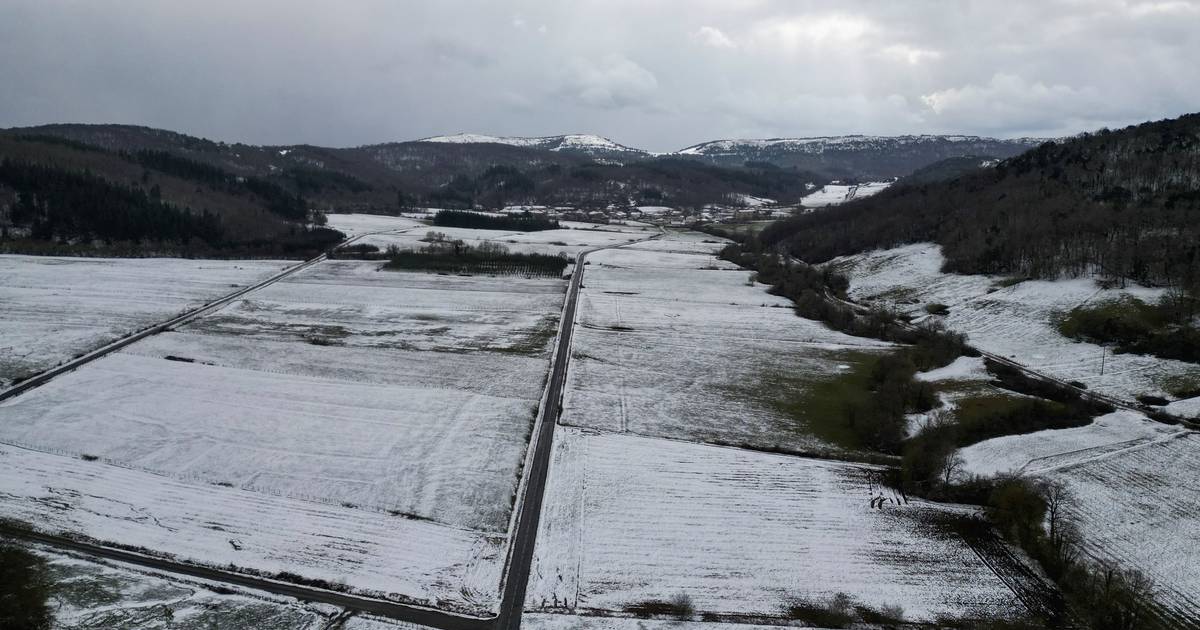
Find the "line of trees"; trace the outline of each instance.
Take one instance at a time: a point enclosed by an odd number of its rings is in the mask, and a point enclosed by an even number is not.
[[[541,231],[561,228],[558,221],[526,212],[518,215],[494,216],[476,212],[453,210],[443,210],[436,213],[433,219],[434,226],[500,230],[509,231]]]
[[[461,274],[516,275],[554,277],[561,277],[569,261],[565,256],[512,252],[502,245],[489,242],[483,242],[474,246],[466,244],[460,240],[439,240],[419,249],[401,249],[393,245],[386,252],[387,262],[383,268],[397,270],[414,270]]]

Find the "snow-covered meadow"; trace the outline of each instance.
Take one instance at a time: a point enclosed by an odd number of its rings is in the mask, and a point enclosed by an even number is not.
[[[413,218],[384,215],[349,213],[345,214],[327,214],[327,227],[341,231],[349,237],[375,233],[400,231],[427,227],[427,224]]]
[[[801,198],[801,206],[808,208],[820,208],[841,204],[856,199],[868,197],[878,193],[890,186],[893,182],[870,182],[861,184],[828,184],[816,191]]]
[[[0,513],[54,531],[67,531],[200,562],[324,579],[397,598],[482,613],[494,610],[515,489],[544,385],[566,286],[561,279],[443,275],[380,270],[381,262],[336,260],[322,262],[174,330],[147,338],[0,405],[0,440],[5,468]]]
[[[970,342],[981,350],[1008,357],[1031,368],[1063,380],[1083,382],[1092,390],[1130,401],[1140,394],[1166,395],[1162,382],[1169,377],[1200,373],[1196,365],[1138,354],[1114,354],[1098,345],[1065,338],[1055,327],[1055,317],[1083,304],[1110,301],[1127,294],[1147,300],[1156,300],[1162,291],[1131,285],[1125,289],[1101,289],[1091,278],[1052,281],[1034,280],[1005,286],[1001,277],[941,273],[944,258],[938,245],[921,243],[836,259],[830,263],[851,277],[850,295],[854,300],[881,303],[919,317],[928,317],[924,308],[927,304],[941,304],[949,307],[944,322],[950,329],[967,334]]]
[[[46,561],[47,571],[55,585],[50,598],[54,619],[53,628],[64,629],[105,628],[136,628],[140,630],[208,630],[214,628],[253,628],[257,630],[321,630],[341,611],[333,606],[308,603],[258,592],[252,594],[230,593],[228,587],[197,579],[183,579],[150,573],[122,563],[93,561],[55,552],[43,547],[35,547],[34,552]]]
[[[429,232],[437,232],[451,239],[461,240],[470,245],[478,245],[484,242],[499,244],[514,252],[554,255],[562,254],[573,257],[582,250],[630,243],[654,234],[656,230],[642,227],[590,224],[568,224],[571,226],[558,229],[528,232],[428,226],[396,233],[379,233],[365,236],[355,242],[373,245],[383,250],[393,245],[401,249],[415,249],[428,245],[426,239]]]
[[[1074,497],[1071,512],[1078,521],[1087,551],[1095,558],[1144,571],[1156,581],[1163,605],[1191,620],[1200,601],[1200,581],[1195,580],[1195,549],[1200,540],[1200,493],[1192,492],[1191,476],[1200,464],[1196,433],[1180,427],[1161,424],[1135,412],[1122,410],[1099,417],[1087,426],[990,439],[961,449],[962,475],[1022,474],[1064,483]],[[1102,289],[1091,279],[1007,283],[1000,277],[941,273],[943,257],[937,244],[916,244],[834,260],[833,264],[851,277],[850,296],[858,301],[882,303],[921,318],[927,317],[926,304],[943,304],[949,309],[943,320],[950,329],[968,334],[971,344],[1063,380],[1080,381],[1092,390],[1129,400],[1140,394],[1162,395],[1164,378],[1197,373],[1194,365],[1147,356],[1106,352],[1100,346],[1064,338],[1055,327],[1055,318],[1080,304],[1104,302],[1128,294],[1152,302],[1162,291],[1133,285],[1125,289]],[[943,384],[956,380],[986,388],[988,376],[979,359],[965,359],[919,378]],[[1200,409],[1195,400],[1176,402],[1168,408],[1179,414]],[[953,407],[955,392],[943,396]]]
[[[231,261],[158,258],[132,259],[112,259],[0,255],[0,389],[15,380],[35,374],[133,333],[277,274],[295,261]]]
[[[1200,469],[1200,432],[1181,432],[1115,451],[1098,450],[1075,453],[1075,461],[1039,473],[1043,477],[1063,483],[1073,497],[1069,513],[1078,522],[1086,551],[1095,558],[1142,571],[1153,580],[1157,601],[1182,622],[1200,625],[1200,572],[1196,571],[1197,551],[1200,547],[1200,493],[1195,484],[1196,471]]]
[[[913,500],[907,502],[876,484],[878,470],[869,466],[769,454],[676,441],[559,427],[526,607],[530,611],[620,611],[632,603],[686,594],[700,611],[778,618],[789,601],[796,599],[818,602],[843,592],[873,607],[901,605],[907,618],[925,620],[944,615],[966,618],[1009,615],[1022,608],[1010,590],[964,541],[938,525],[940,520],[969,514],[965,510]],[[872,497],[884,496],[884,507],[872,508]]]
[[[780,390],[765,385],[781,378],[817,381],[837,374],[850,352],[880,349],[887,344],[833,332],[817,322],[796,317],[787,299],[768,294],[764,285],[751,283],[751,274],[710,254],[720,243],[703,243],[694,233],[675,234],[625,248],[597,252],[589,256],[581,297],[562,424],[649,435],[811,451],[831,451],[834,447],[796,426],[796,420],[772,405]],[[676,253],[681,246],[706,245],[710,253]]]
[[[1179,619],[1200,622],[1200,579],[1194,569],[1200,544],[1200,491],[1195,490],[1194,475],[1200,467],[1200,433],[1178,426],[1160,424],[1139,413],[1122,410],[1097,418],[1088,426],[995,438],[961,449],[962,474],[987,475],[1012,472],[1060,483],[1068,490],[1067,512],[1077,525],[1087,553],[1097,560],[1143,571],[1154,581],[1158,601]]]
[[[1014,471],[1063,484],[1069,494],[1067,513],[1077,524],[1086,552],[1096,560],[1142,571],[1153,580],[1158,602],[1180,619],[1200,624],[1200,574],[1195,569],[1200,541],[1200,492],[1196,489],[1195,474],[1200,468],[1200,432],[1154,423],[1140,414],[1121,411],[1098,418],[1089,426],[998,438],[961,449],[965,473],[980,474]]]
[[[359,510],[206,483],[199,480],[179,480],[103,462],[0,444],[0,507],[5,518],[28,522],[44,532],[72,534],[100,541],[140,547],[154,553],[202,565],[250,569],[270,575],[283,571],[345,585],[361,592],[479,612],[495,607],[503,552],[503,539],[494,536],[371,510]]]
[[[654,619],[642,619],[622,617],[591,617],[567,614],[527,613],[522,616],[522,626],[531,630],[776,630],[780,626],[737,623],[703,622]]]
[[[723,245],[701,234],[672,232],[660,239],[588,256],[563,413],[556,437],[526,608],[535,614],[529,618],[535,627],[651,628],[676,626],[661,622],[571,616],[622,613],[627,606],[686,594],[700,611],[749,618],[780,618],[791,601],[819,603],[843,592],[872,607],[901,606],[909,619],[1006,615],[1023,608],[1004,580],[946,523],[973,515],[969,509],[905,500],[879,485],[879,467],[716,446],[709,442],[841,453],[771,404],[761,393],[780,389],[772,375],[787,374],[790,388],[838,375],[848,355],[883,350],[886,343],[843,335],[793,313],[787,300],[771,295],[746,272],[712,255]]]

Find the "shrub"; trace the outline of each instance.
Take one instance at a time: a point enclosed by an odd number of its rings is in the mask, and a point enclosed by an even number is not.
[[[1152,406],[1164,406],[1171,402],[1161,396],[1142,394],[1140,394],[1135,397],[1137,401],[1145,405]]]
[[[819,627],[830,628],[846,628],[856,620],[852,610],[853,599],[845,593],[837,593],[828,600],[823,602],[811,602],[803,600],[795,600],[787,604],[784,613],[787,618],[806,622]]]
[[[668,616],[683,620],[690,620],[694,614],[694,607],[689,596],[685,594],[678,594],[667,600],[648,600],[626,605],[623,610],[640,618],[649,618],[659,616]]]
[[[1195,299],[1168,295],[1153,305],[1129,296],[1096,305],[1075,308],[1058,321],[1058,329],[1063,335],[1076,339],[1115,344],[1116,351],[1152,355],[1161,358],[1193,362],[1200,362],[1200,330],[1194,326]]]
[[[848,628],[857,623],[888,624],[903,623],[903,609],[899,606],[887,606],[877,609],[858,602],[849,594],[838,592],[824,601],[816,602],[800,599],[791,600],[784,606],[784,614],[787,618],[808,623],[823,628]]]
[[[0,543],[0,628],[10,628],[16,630],[39,630],[51,628],[53,619],[48,600],[52,587],[47,567],[41,558],[26,550],[6,543]]]
[[[328,255],[332,258],[355,258],[368,259],[378,257],[380,253],[379,247],[371,244],[361,243],[337,248]]]
[[[931,315],[944,316],[949,314],[949,307],[944,304],[936,303],[930,303],[925,306],[924,310]]]
[[[989,516],[998,529],[1007,537],[1026,547],[1037,541],[1043,535],[1042,524],[1046,514],[1047,504],[1032,482],[1016,477],[1002,480],[991,492],[987,504]]]

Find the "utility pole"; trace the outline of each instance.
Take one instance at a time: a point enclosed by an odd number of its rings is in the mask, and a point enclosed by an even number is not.
[[[1104,346],[1102,346],[1102,353],[1101,364],[1100,375],[1103,377],[1105,368],[1105,360],[1107,348]]]

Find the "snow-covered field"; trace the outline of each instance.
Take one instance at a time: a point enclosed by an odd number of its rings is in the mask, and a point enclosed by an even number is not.
[[[871,182],[862,184],[827,184],[820,189],[801,198],[801,206],[808,208],[820,208],[835,205],[839,205],[855,199],[864,198],[878,193],[890,186],[893,182]]]
[[[1181,620],[1200,624],[1200,574],[1195,571],[1196,549],[1200,548],[1200,491],[1196,491],[1195,474],[1200,468],[1200,433],[1151,421],[1140,413],[1120,411],[1100,417],[1088,426],[991,439],[960,450],[964,474],[987,475],[1012,471],[1062,483],[1069,491],[1068,513],[1077,523],[1086,550],[1094,559],[1144,571],[1154,581],[1159,602]]]
[[[1148,300],[1156,300],[1161,290],[1131,286],[1126,289],[1102,290],[1091,280],[1028,281],[1006,287],[1000,286],[1001,277],[941,273],[943,258],[939,245],[923,243],[836,259],[831,263],[851,277],[850,297],[862,301],[878,301],[914,315],[926,316],[924,306],[931,303],[946,304],[950,313],[943,319],[950,329],[968,334],[969,341],[981,350],[1008,357],[1036,370],[1064,380],[1083,382],[1092,390],[1131,401],[1138,394],[1164,395],[1163,378],[1198,373],[1200,369],[1188,363],[1135,354],[1114,354],[1095,344],[1074,341],[1061,335],[1053,324],[1056,316],[1084,303],[1097,303],[1116,299],[1125,294]]]
[[[45,560],[49,574],[55,585],[49,601],[53,616],[53,628],[64,630],[135,628],[142,630],[210,630],[214,628],[252,628],[256,630],[319,630],[327,626],[340,609],[255,592],[254,596],[217,591],[217,585],[202,580],[172,579],[147,573],[124,564],[85,560],[37,547],[34,552]]]
[[[749,283],[751,273],[708,254],[671,253],[682,244],[701,244],[693,234],[676,235],[588,256],[563,415],[563,424],[666,437],[784,447],[807,451],[828,451],[834,447],[796,426],[796,420],[771,405],[780,389],[760,386],[780,378],[821,380],[837,373],[847,351],[885,348],[882,342],[835,333],[816,322],[796,317],[786,299],[768,294],[764,285]]]
[[[690,254],[714,254],[720,251],[729,241],[705,234],[690,232],[672,232],[659,239],[649,240],[635,243],[623,249],[654,251]]]
[[[966,469],[980,473],[1023,467],[1024,472],[1064,484],[1071,496],[1067,513],[1077,522],[1086,551],[1095,559],[1141,570],[1154,581],[1158,601],[1182,620],[1200,624],[1200,572],[1196,572],[1196,550],[1200,548],[1200,493],[1194,479],[1200,467],[1200,433],[1156,424],[1129,412],[1120,412],[1100,418],[1087,427],[998,438],[962,450]]]
[[[845,353],[879,351],[885,343],[846,336],[794,315],[788,302],[749,282],[750,275],[711,255],[721,245],[695,233],[671,233],[657,240],[589,255],[561,424],[558,428],[526,607],[535,614],[528,619],[535,628],[593,627],[617,629],[690,627],[669,622],[575,617],[571,614],[621,613],[627,606],[686,594],[699,612],[778,619],[791,601],[818,603],[843,592],[874,608],[901,605],[907,618],[929,620],[939,615],[968,617],[1010,614],[1022,607],[1010,589],[946,523],[972,515],[968,509],[904,500],[878,485],[880,468],[695,443],[707,441],[834,451],[765,400],[757,383],[780,389],[768,373],[816,381],[838,373]],[[676,253],[687,246],[707,245],[707,253]],[[873,509],[873,499],[881,497],[884,507]]]
[[[223,484],[260,492],[381,511],[390,510],[453,526],[503,534],[507,525],[512,489],[538,399],[490,396],[447,389],[365,384],[323,378],[188,363],[117,353],[0,406],[0,441],[69,455],[95,457],[122,466],[183,480]],[[537,371],[526,371],[526,376],[539,381]]]
[[[384,215],[350,213],[346,214],[327,214],[327,226],[345,233],[349,237],[365,234],[422,228],[429,226],[413,218]]]
[[[1091,425],[996,438],[960,450],[963,474],[985,475],[1015,472],[1061,483],[1069,491],[1068,513],[1078,525],[1086,551],[1096,560],[1142,571],[1153,579],[1159,602],[1182,622],[1200,623],[1200,575],[1195,570],[1195,550],[1200,547],[1200,492],[1195,487],[1195,473],[1200,467],[1200,433],[1154,422],[1138,413],[1120,411],[1096,418]]]
[[[1156,581],[1162,604],[1186,620],[1199,621],[1200,589],[1194,551],[1200,543],[1200,493],[1193,492],[1195,471],[1200,469],[1200,434],[1155,422],[1136,412],[1119,411],[1100,417],[1087,426],[995,438],[959,450],[963,463],[961,474],[989,475],[1012,472],[1063,482],[1074,496],[1073,515],[1077,518],[1086,547],[1095,558],[1142,570]],[[1101,376],[1102,347],[1065,338],[1054,327],[1055,317],[1081,304],[1101,302],[1129,294],[1151,302],[1160,291],[1134,286],[1121,290],[1102,290],[1092,280],[1028,281],[1004,288],[999,277],[940,273],[943,258],[937,245],[918,244],[839,259],[833,263],[851,276],[850,297],[860,301],[877,301],[924,318],[926,304],[946,304],[950,313],[943,318],[949,328],[968,334],[971,343],[983,350],[1008,357],[1050,375],[1087,384],[1090,389],[1129,400],[1140,394],[1164,394],[1162,384],[1165,377],[1197,373],[1195,365],[1132,354],[1103,355],[1104,372]],[[984,382],[988,378],[978,359],[961,359],[947,368],[919,376],[936,383],[956,380]],[[1200,415],[1200,399],[1175,402],[1168,408],[1175,413]]]
[[[382,262],[339,260],[325,262],[246,297],[188,326],[187,330],[230,335],[247,335],[257,339],[299,340],[331,346],[458,351],[475,349],[513,351],[541,339],[548,328],[556,327],[566,285],[558,279],[510,277],[456,276],[380,270]]]
[[[1172,439],[1184,429],[1152,421],[1140,413],[1121,410],[1096,418],[1090,425],[1065,429],[1039,431],[1034,433],[993,438],[964,448],[959,451],[963,459],[962,473],[986,476],[1005,473],[1037,474],[1080,459],[1116,453],[1166,439]]]
[[[274,275],[296,261],[225,261],[152,258],[140,259],[110,259],[0,255],[0,389],[16,379],[32,375],[130,334]]]
[[[708,622],[643,619],[616,617],[589,617],[565,614],[527,613],[522,616],[522,626],[531,630],[776,630],[780,626],[734,623]]]
[[[172,555],[178,559],[220,567],[233,565],[271,574],[284,571],[347,585],[359,591],[480,611],[495,607],[504,540],[494,536],[371,510],[353,509],[206,483],[180,480],[63,454],[51,454],[0,444],[0,506],[4,517],[34,524],[40,531],[80,535],[99,540],[143,547],[155,553]]]
[[[1158,601],[1188,624],[1200,624],[1200,571],[1196,571],[1197,551],[1200,547],[1200,492],[1196,485],[1196,471],[1200,469],[1200,433],[1186,432],[1114,453],[1081,454],[1077,463],[1064,465],[1041,475],[1063,483],[1075,498],[1071,514],[1079,523],[1087,551],[1094,557],[1141,570],[1154,580]]]
[[[565,288],[563,280],[425,274],[379,270],[379,262],[337,260],[313,266],[174,331],[148,338],[0,405],[0,441],[4,450],[0,513],[54,531],[68,531],[206,563],[321,578],[401,598],[480,612],[494,609],[513,497],[547,370]]]
[[[778,617],[790,599],[821,601],[842,591],[874,607],[901,605],[907,618],[928,620],[938,615],[969,617],[1011,614],[1021,608],[1008,588],[961,539],[938,526],[938,522],[967,512],[914,500],[907,504],[875,483],[877,469],[868,466],[776,455],[674,441],[559,427],[526,607],[529,611],[619,611],[629,604],[686,593],[699,611]],[[872,510],[871,499],[883,493],[884,508]]]
[[[646,237],[657,231],[639,227],[598,225],[594,224],[573,224],[578,227],[530,232],[524,232],[428,226],[399,233],[375,234],[367,235],[355,242],[375,245],[382,250],[392,245],[402,249],[415,249],[428,245],[424,240],[428,232],[438,232],[452,239],[462,240],[468,244],[477,245],[486,241],[503,245],[513,252],[534,253],[553,255],[562,254],[572,256],[585,249],[629,243]]]

